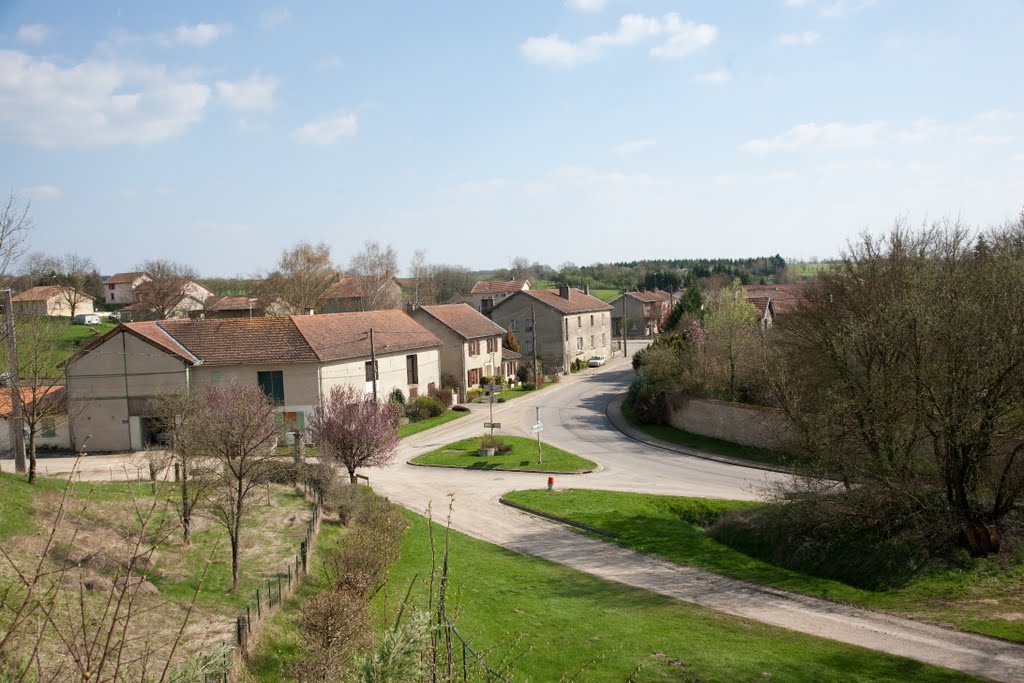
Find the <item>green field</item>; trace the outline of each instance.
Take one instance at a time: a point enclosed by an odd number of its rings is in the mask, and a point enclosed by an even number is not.
[[[746,446],[732,442],[690,433],[668,425],[648,425],[638,421],[629,405],[624,403],[622,407],[623,417],[634,427],[655,439],[709,453],[760,463],[785,466],[790,462],[791,456],[777,451]]]
[[[543,462],[538,462],[537,441],[530,438],[500,435],[501,440],[512,445],[512,449],[509,453],[490,456],[480,456],[477,452],[480,441],[479,437],[461,440],[415,458],[411,462],[415,464],[472,469],[510,471],[575,473],[593,470],[597,467],[595,463],[558,448],[542,442],[542,450]]]
[[[657,555],[680,564],[702,568],[724,575],[793,592],[899,614],[1024,643],[1024,591],[1024,564],[1021,557],[972,559],[968,568],[927,570],[902,587],[876,591],[858,588],[841,582],[791,570],[738,551],[707,536],[705,531],[722,514],[757,504],[744,502],[585,490],[554,491],[534,490],[511,492],[504,497],[512,502],[618,535],[614,542],[628,548]]]
[[[607,303],[618,297],[622,293],[616,289],[591,289],[590,291],[591,295]]]

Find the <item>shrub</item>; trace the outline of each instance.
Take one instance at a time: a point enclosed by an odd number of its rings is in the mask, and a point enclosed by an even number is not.
[[[502,403],[506,402],[506,399],[504,397],[500,396],[499,395],[496,399],[497,404],[498,403]]]
[[[516,376],[519,381],[525,384],[528,381],[532,382],[532,368],[529,364],[524,364],[519,366],[516,372]]]
[[[452,406],[453,398],[452,399],[453,393],[456,389],[449,385],[442,385],[441,389],[433,388],[428,392],[428,395],[441,401],[445,408],[449,408]]]
[[[522,388],[527,391],[532,391],[537,388],[535,383],[531,381],[524,381],[522,384]]]
[[[390,393],[388,398],[388,402],[399,406],[405,406],[407,401],[403,392],[400,387],[394,387]]]
[[[486,434],[480,439],[479,448],[494,448],[497,454],[503,454],[511,452],[512,448],[511,444],[500,439],[500,438]]]
[[[477,387],[469,389],[466,393],[467,397],[467,401],[473,402],[480,398],[483,394],[483,389]]]
[[[430,396],[421,396],[409,401],[406,407],[406,415],[413,421],[418,421],[442,415],[447,409],[443,402],[438,398]]]
[[[558,372],[553,372],[547,377],[547,381],[554,383],[558,383],[560,380],[560,376]]]

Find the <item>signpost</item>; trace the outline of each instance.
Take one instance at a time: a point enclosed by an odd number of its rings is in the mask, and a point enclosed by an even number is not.
[[[542,448],[540,434],[544,426],[541,417],[541,407],[537,406],[536,409],[536,423],[532,426],[531,431],[537,435],[538,459],[538,464],[542,464]]]
[[[485,422],[484,425],[485,428],[489,428],[493,429],[497,428],[501,428],[501,423],[499,422]]]

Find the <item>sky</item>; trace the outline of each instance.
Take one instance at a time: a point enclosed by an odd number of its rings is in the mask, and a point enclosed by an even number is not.
[[[481,269],[507,267],[517,255],[552,266],[643,259],[780,255],[792,259],[828,258],[863,231],[882,232],[900,218],[916,225],[950,216],[979,227],[1003,223],[1024,209],[1024,102],[1019,45],[1024,25],[1024,4],[1017,0],[767,0],[759,1],[519,0],[515,2],[130,2],[0,2],[0,188],[32,203],[31,249],[52,254],[77,253],[91,257],[103,274],[125,271],[146,259],[164,258],[192,265],[206,276],[254,275],[272,269],[282,251],[299,241],[326,242],[342,267],[369,239],[393,245],[405,266],[416,249],[426,249],[428,261]]]

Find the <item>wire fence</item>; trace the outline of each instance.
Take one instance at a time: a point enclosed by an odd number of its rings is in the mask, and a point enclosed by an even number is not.
[[[243,612],[236,617],[234,641],[220,651],[205,656],[200,664],[204,683],[234,683],[237,679],[242,664],[259,635],[260,627],[264,621],[274,614],[283,602],[294,592],[308,572],[314,542],[319,533],[322,510],[322,493],[309,482],[303,482],[300,487],[304,494],[312,498],[312,515],[306,527],[305,535],[297,551],[284,569],[258,586]]]

